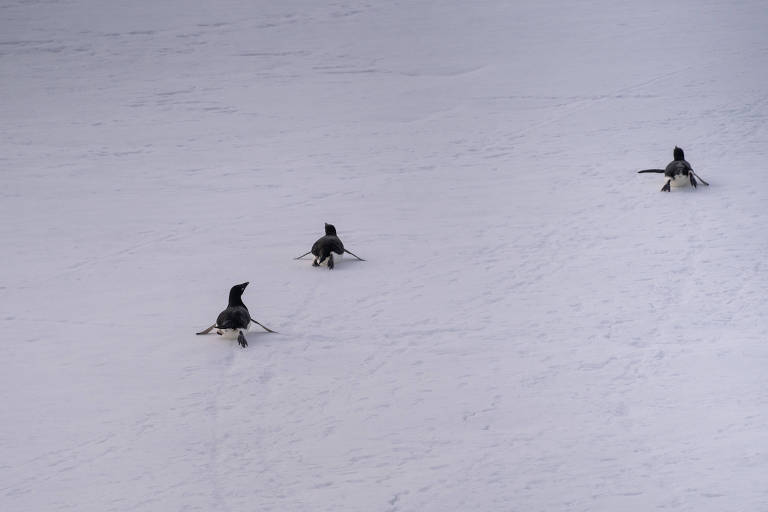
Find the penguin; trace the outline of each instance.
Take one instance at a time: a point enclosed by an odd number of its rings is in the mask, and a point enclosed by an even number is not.
[[[248,346],[244,333],[248,331],[251,321],[259,325],[269,332],[275,332],[251,318],[249,311],[242,300],[242,295],[249,283],[245,282],[234,286],[230,289],[227,308],[220,313],[217,318],[216,323],[203,331],[197,333],[198,335],[207,334],[216,329],[216,334],[234,338],[236,333],[239,345],[244,348]]]
[[[668,164],[664,170],[660,169],[649,169],[638,171],[638,173],[664,173],[666,181],[660,191],[670,192],[670,186],[679,187],[691,186],[696,188],[698,184],[696,177],[698,177],[693,170],[691,164],[685,160],[683,149],[676,146],[673,151],[673,161]],[[699,177],[699,181],[703,184],[708,186],[709,184]]]
[[[337,234],[335,226],[325,222],[325,235],[316,241],[313,245],[310,251],[294,259],[298,260],[311,253],[315,257],[313,261],[312,265],[316,267],[324,263],[328,265],[329,271],[333,269],[335,265],[334,258],[334,253],[341,256],[346,252],[361,261],[366,261],[344,247],[344,246]]]
[[[317,267],[327,260],[327,265],[330,271],[335,267],[333,253],[340,255],[344,254],[345,250],[342,242],[337,235],[335,227],[331,224],[325,223],[325,235],[316,241],[313,245],[310,252],[315,256],[312,265]]]

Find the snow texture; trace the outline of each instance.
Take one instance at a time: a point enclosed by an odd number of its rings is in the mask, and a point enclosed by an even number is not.
[[[0,509],[5,512],[54,511],[759,511],[768,511],[768,264],[768,30],[764,0],[390,1],[180,1],[13,0],[0,3],[0,324],[3,334],[0,350]],[[195,336],[224,308],[230,286],[250,280],[244,299],[253,317],[281,334],[251,329],[247,350],[219,336]],[[368,261],[346,257],[331,271],[294,259],[323,234],[323,222],[334,223],[345,246]],[[635,171],[666,166],[676,144],[710,186],[659,193],[664,177]]]

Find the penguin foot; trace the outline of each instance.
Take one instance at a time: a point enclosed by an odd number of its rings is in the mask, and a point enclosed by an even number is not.
[[[318,259],[314,259],[312,265],[314,267],[320,266],[319,265],[319,264],[317,260]]]
[[[661,191],[671,192],[670,191],[670,186],[671,180],[668,180],[665,184],[661,189]]]
[[[333,256],[331,255],[328,260],[327,266],[328,264],[328,269],[331,270],[333,269],[335,265]]]
[[[242,331],[240,331],[237,340],[240,346],[244,348],[248,346],[248,343]]]

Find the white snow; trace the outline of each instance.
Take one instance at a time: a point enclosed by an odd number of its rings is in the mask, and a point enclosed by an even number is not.
[[[468,1],[180,1],[17,0],[0,3],[0,328],[0,455],[0,511],[13,511],[649,511],[768,511],[768,264],[768,92],[768,12],[763,1],[486,0]],[[244,299],[253,317],[281,334],[251,331],[247,350],[219,336],[195,336],[224,308],[230,286],[248,280]],[[332,271],[294,259],[323,234],[323,222],[334,223],[345,246],[368,261],[346,258]],[[663,177],[635,171],[666,166],[676,144],[710,186],[660,193]]]

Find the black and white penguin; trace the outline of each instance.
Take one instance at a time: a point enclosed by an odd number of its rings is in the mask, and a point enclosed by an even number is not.
[[[340,256],[344,254],[345,250],[344,246],[340,239],[337,235],[335,227],[331,224],[325,223],[325,235],[316,241],[313,245],[310,252],[315,256],[312,265],[319,266],[325,262],[329,269],[333,269],[335,265],[334,260],[334,252]]]
[[[249,283],[246,282],[232,287],[229,293],[228,306],[218,316],[215,324],[204,330],[195,334],[201,335],[207,334],[216,329],[217,334],[229,337],[236,338],[241,347],[249,346],[243,332],[247,332],[251,322],[253,322],[260,326],[268,332],[276,333],[251,317],[248,309],[242,301],[242,295]]]
[[[217,334],[229,337],[237,337],[237,340],[241,347],[246,347],[248,344],[243,332],[247,331],[251,322],[249,311],[242,301],[242,295],[249,283],[245,282],[234,286],[230,289],[227,308],[218,315],[215,325]]]
[[[325,262],[329,269],[333,269],[335,265],[334,258],[334,253],[340,256],[346,253],[361,261],[366,261],[345,248],[338,236],[336,232],[336,228],[331,224],[325,223],[325,235],[316,241],[312,246],[311,250],[293,259],[299,260],[310,254],[314,255],[313,266],[319,266]]]
[[[649,169],[638,171],[638,173],[663,173],[666,179],[665,183],[660,190],[670,192],[670,187],[682,187],[691,186],[696,188],[698,184],[696,178],[697,176],[693,170],[691,165],[685,159],[683,150],[676,146],[673,151],[673,161],[668,164],[665,169]],[[699,179],[703,184],[707,185],[709,184],[699,177]]]

